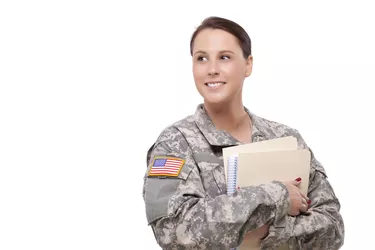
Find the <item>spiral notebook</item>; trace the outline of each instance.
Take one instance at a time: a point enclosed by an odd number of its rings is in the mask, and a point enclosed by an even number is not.
[[[224,163],[226,169],[227,189],[227,194],[231,195],[240,187],[261,184],[276,180],[292,180],[300,176],[303,180],[300,186],[301,191],[305,194],[307,193],[310,169],[310,161],[311,157],[309,149],[298,149],[297,140],[293,137],[285,137],[276,139],[254,143],[227,148],[223,152]],[[259,242],[255,242],[250,240],[244,240],[238,249],[241,250],[259,249]]]

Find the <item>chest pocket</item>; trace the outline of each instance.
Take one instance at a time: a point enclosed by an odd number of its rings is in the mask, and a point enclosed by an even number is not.
[[[226,194],[226,189],[227,189],[224,171],[223,161],[216,156],[208,153],[200,153],[195,155],[194,156],[195,160],[200,170],[200,173],[203,185],[207,195],[211,198],[215,197],[222,194]]]

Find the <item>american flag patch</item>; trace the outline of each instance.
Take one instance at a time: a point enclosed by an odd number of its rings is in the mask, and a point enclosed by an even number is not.
[[[149,176],[172,176],[177,177],[179,174],[185,162],[184,160],[180,158],[166,157],[155,157],[151,167],[149,171]]]

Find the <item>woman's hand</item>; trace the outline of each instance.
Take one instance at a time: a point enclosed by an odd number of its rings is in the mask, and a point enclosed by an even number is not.
[[[269,227],[267,224],[255,230],[248,232],[245,236],[246,239],[250,239],[251,238],[255,239],[259,239],[259,240],[264,238],[268,235],[269,231]]]
[[[311,201],[302,193],[298,187],[299,186],[301,182],[301,178],[297,178],[296,180],[290,181],[284,181],[282,182],[286,187],[288,189],[290,200],[289,215],[293,216],[297,216],[298,215],[302,212],[307,212],[309,202]]]
[[[246,233],[243,241],[241,244],[245,244],[248,246],[255,247],[253,248],[258,248],[262,239],[263,239],[268,235],[269,231],[269,226],[267,225],[263,225],[263,226],[255,230]]]
[[[299,186],[301,182],[301,178],[297,178],[296,180],[288,181],[284,181],[282,182],[288,190],[290,198],[290,205],[288,214],[292,216],[297,216],[302,212],[306,212],[308,208],[309,200],[300,190],[298,186]],[[255,230],[249,232],[245,234],[244,241],[249,246],[258,247],[262,239],[268,236],[269,230],[269,225],[263,225],[263,226]]]

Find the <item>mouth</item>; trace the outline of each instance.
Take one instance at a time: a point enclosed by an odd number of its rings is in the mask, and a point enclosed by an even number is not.
[[[209,82],[205,83],[205,85],[211,88],[213,88],[221,86],[227,83],[225,82],[220,81],[216,82]]]

